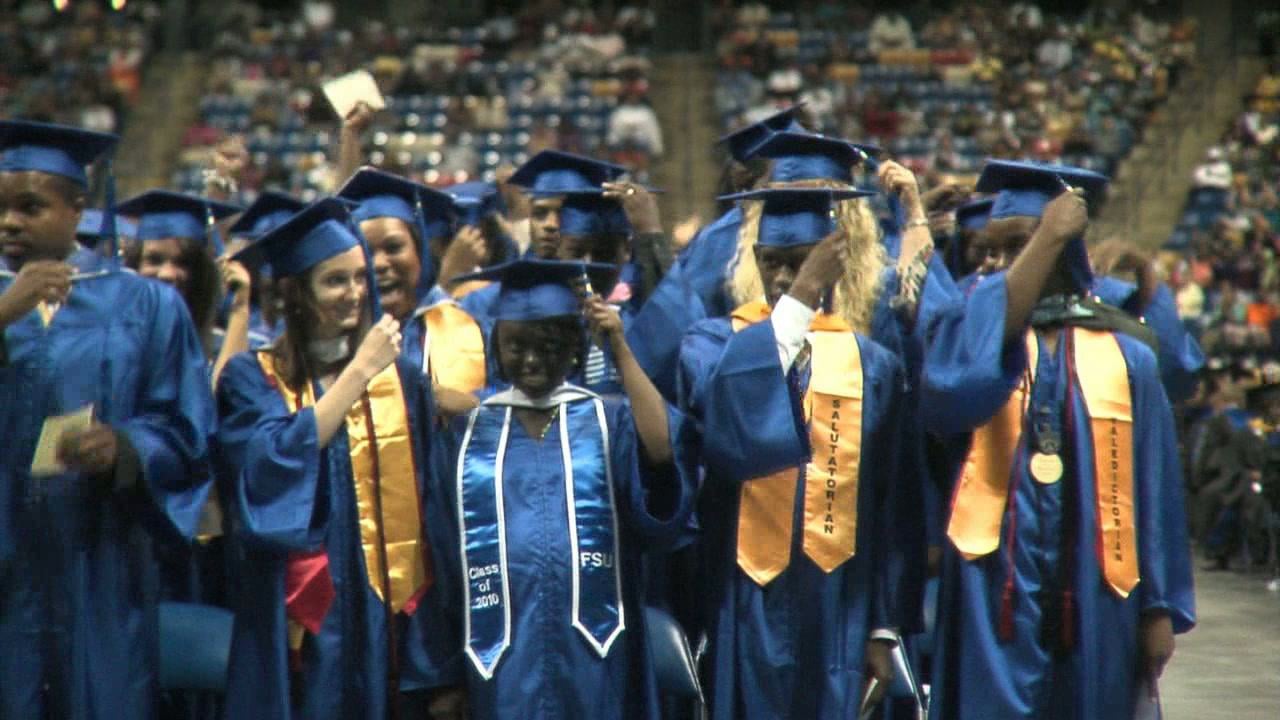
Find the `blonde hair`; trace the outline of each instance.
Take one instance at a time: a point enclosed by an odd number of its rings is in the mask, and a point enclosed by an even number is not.
[[[880,240],[879,223],[865,198],[837,201],[836,210],[837,225],[848,241],[851,259],[835,289],[833,301],[833,311],[857,332],[868,333],[880,288],[882,273],[888,262],[888,256]],[[738,236],[738,247],[731,269],[727,290],[737,305],[761,299],[765,293],[753,250],[758,237],[763,201],[749,199],[742,204],[743,217]],[[842,189],[848,187],[833,180],[811,180],[768,183],[764,187],[776,188],[797,187]]]

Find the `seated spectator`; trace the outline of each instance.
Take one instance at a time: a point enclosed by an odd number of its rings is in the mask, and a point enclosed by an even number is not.
[[[875,17],[869,29],[868,46],[871,52],[877,53],[889,50],[915,49],[915,39],[910,21],[902,13],[890,12],[880,14]]]
[[[1224,190],[1230,189],[1233,177],[1231,165],[1225,158],[1221,148],[1215,147],[1208,151],[1205,162],[1196,167],[1193,176],[1193,188],[1212,188]]]

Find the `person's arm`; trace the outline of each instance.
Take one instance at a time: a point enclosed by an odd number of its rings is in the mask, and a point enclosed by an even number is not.
[[[1004,339],[1008,341],[1021,335],[1025,329],[1032,310],[1039,300],[1045,285],[1067,243],[1072,239],[1082,235],[1088,223],[1087,206],[1083,197],[1074,192],[1063,192],[1048,203],[1038,226],[1027,244],[1014,260],[1006,274],[1007,296]]]
[[[609,343],[634,415],[636,430],[640,440],[646,460],[654,466],[669,463],[673,457],[668,424],[669,420],[666,403],[652,382],[638,364],[626,340],[620,314],[596,295],[592,295],[586,302],[585,312],[593,333],[598,337],[605,337]]]
[[[398,321],[385,314],[382,319],[369,330],[350,362],[345,366],[333,384],[315,404],[316,432],[319,445],[325,447],[344,423],[346,413],[362,396],[369,382],[379,373],[394,362],[400,352],[401,338]]]
[[[215,360],[211,375],[212,387],[216,390],[218,379],[230,358],[249,349],[248,333],[251,317],[250,297],[251,293],[251,280],[247,271],[241,264],[221,258],[219,262],[225,292],[232,294],[232,300],[223,343]]]
[[[337,177],[339,182],[343,182],[357,171],[364,163],[362,140],[363,133],[371,124],[375,113],[365,102],[359,102],[349,115],[343,120],[339,136],[339,142],[337,168]]]
[[[663,231],[661,216],[656,196],[643,186],[635,183],[604,183],[604,197],[618,201],[624,209],[634,237],[634,260],[640,267],[644,278],[640,296],[647,296],[658,284],[674,262],[670,240]]]
[[[910,320],[914,321],[930,260],[935,249],[927,217],[914,173],[895,162],[886,160],[880,167],[878,173],[881,186],[898,199],[906,218],[897,265],[899,289],[894,305],[902,310]]]

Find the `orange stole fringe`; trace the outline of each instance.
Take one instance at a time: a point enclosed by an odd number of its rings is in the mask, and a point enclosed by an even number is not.
[[[825,572],[833,571],[856,553],[857,504],[862,432],[863,375],[858,340],[848,325],[834,315],[820,314],[811,322],[812,373],[803,401],[812,457],[805,468],[804,524],[802,538],[802,551]],[[789,565],[795,496],[800,476],[798,468],[788,468],[771,475],[744,482],[741,490],[736,559],[744,572],[762,587],[779,575]],[[735,331],[768,318],[771,308],[762,301],[739,307],[730,317]]]
[[[1111,332],[1072,328],[1075,365],[1091,431],[1101,566],[1108,584],[1119,597],[1127,597],[1139,580],[1134,502],[1134,459],[1132,397],[1125,360],[1117,340]],[[948,536],[967,561],[989,554],[999,548],[1001,528],[1016,455],[1022,432],[1022,417],[1030,389],[1024,379],[995,417],[974,433],[971,448],[953,498]],[[1027,341],[1030,377],[1035,377],[1038,347],[1034,332],[1028,332]]]

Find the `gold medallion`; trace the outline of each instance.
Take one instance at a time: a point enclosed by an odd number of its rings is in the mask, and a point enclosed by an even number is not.
[[[1057,482],[1061,479],[1063,472],[1063,465],[1060,455],[1036,452],[1032,456],[1029,464],[1032,477],[1038,482],[1045,484],[1052,484]]]

